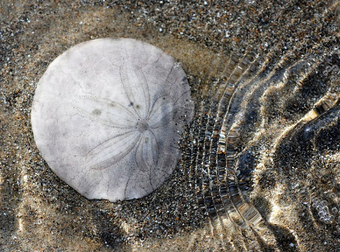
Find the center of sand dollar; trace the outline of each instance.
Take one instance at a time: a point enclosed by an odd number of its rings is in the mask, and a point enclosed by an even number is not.
[[[140,131],[142,133],[147,130],[149,129],[149,125],[147,121],[144,119],[140,120],[137,122],[136,128],[139,130],[137,131]]]

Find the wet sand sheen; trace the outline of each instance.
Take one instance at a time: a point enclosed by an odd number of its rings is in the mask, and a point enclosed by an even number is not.
[[[226,249],[233,251],[268,249],[291,251],[326,250],[332,251],[338,247],[338,190],[339,178],[337,128],[338,109],[337,100],[339,76],[338,43],[338,1],[305,3],[298,1],[257,3],[250,1],[213,4],[207,1],[199,4],[171,3],[164,1],[153,5],[141,2],[133,4],[98,3],[94,4],[74,3],[15,5],[0,3],[1,21],[4,25],[1,31],[1,85],[0,128],[1,132],[0,197],[0,246],[3,251],[45,249],[75,250],[136,250],[157,251],[161,246],[171,250],[217,250]],[[33,96],[36,84],[51,61],[63,51],[75,44],[99,37],[132,37],[154,44],[181,62],[187,74],[197,112],[193,123],[186,133],[181,146],[182,158],[170,179],[151,195],[142,199],[112,204],[105,201],[90,201],[80,196],[51,172],[36,149],[29,120]],[[223,151],[230,151],[234,154],[227,161],[228,174],[218,169]],[[228,182],[229,205],[218,199],[226,193],[218,185],[223,178]],[[214,92],[231,96],[217,106],[222,97],[216,97]],[[231,183],[236,177],[239,187]],[[238,224],[246,230],[240,233]],[[265,229],[256,229],[258,223]],[[217,111],[221,112],[217,121]]]

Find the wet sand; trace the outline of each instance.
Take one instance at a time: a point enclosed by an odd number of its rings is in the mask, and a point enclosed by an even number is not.
[[[43,160],[34,142],[30,121],[30,112],[35,89],[38,81],[50,63],[65,50],[80,42],[103,37],[128,37],[143,40],[160,48],[178,60],[186,71],[196,104],[200,104],[203,94],[202,88],[220,77],[220,67],[227,63],[232,55],[242,55],[247,51],[255,51],[259,56],[278,57],[293,52],[297,55],[320,55],[331,52],[338,54],[339,42],[339,7],[337,1],[315,1],[311,2],[291,1],[224,1],[218,4],[211,1],[188,3],[169,1],[66,1],[21,3],[23,1],[1,1],[0,6],[0,207],[0,251],[7,251],[224,251],[236,251],[252,242],[247,236],[236,232],[232,227],[226,231],[221,231],[207,215],[200,209],[190,177],[192,172],[184,157],[170,178],[157,191],[142,199],[113,203],[103,200],[87,200],[58,178]],[[267,220],[274,233],[276,247],[267,250],[296,251],[334,251],[340,246],[339,233],[339,218],[328,224],[317,219],[317,213],[311,200],[304,201],[299,191],[306,180],[319,181],[314,173],[307,178],[297,176],[296,185],[287,190],[277,184],[271,187],[275,170],[262,177],[267,185],[253,191],[267,198],[274,197],[285,192],[299,196],[295,198],[289,195],[281,197],[277,205],[260,207],[263,216],[272,216]],[[329,179],[324,172],[320,175],[325,182],[322,188],[316,181],[312,191],[319,198],[329,198],[327,202],[315,201],[320,205],[327,205],[328,209],[338,208],[339,186],[339,157],[333,154],[323,158],[335,175]],[[338,74],[333,74],[335,81],[340,81]],[[289,177],[289,173],[284,173],[278,178]],[[184,142],[182,150],[184,156],[186,146]]]

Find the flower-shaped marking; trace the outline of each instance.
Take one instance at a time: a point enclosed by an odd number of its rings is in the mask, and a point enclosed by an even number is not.
[[[152,176],[152,170],[157,168],[161,153],[165,145],[169,145],[176,152],[176,145],[178,138],[178,128],[175,120],[182,120],[186,113],[188,100],[186,98],[190,90],[187,90],[177,98],[173,95],[179,93],[171,89],[177,87],[172,83],[168,83],[168,88],[153,95],[149,87],[147,78],[143,71],[143,67],[139,67],[131,64],[124,64],[119,69],[121,82],[125,95],[125,103],[113,101],[105,98],[101,98],[91,95],[82,95],[81,99],[86,106],[78,106],[77,109],[81,114],[89,118],[93,121],[112,128],[118,132],[117,134],[89,150],[86,156],[85,164],[89,169],[102,170],[111,167],[125,158],[132,158],[140,172],[149,172]],[[169,77],[178,68],[175,62],[168,73]],[[157,138],[171,139],[172,143],[159,143],[163,141]],[[168,130],[172,128],[172,132],[164,132],[164,129]],[[185,81],[176,79],[174,83]]]

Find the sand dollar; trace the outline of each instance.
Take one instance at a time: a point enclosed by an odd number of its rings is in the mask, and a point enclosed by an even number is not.
[[[43,157],[54,172],[63,180],[88,199],[107,199],[113,201],[143,197],[158,188],[173,171],[179,159],[178,139],[185,126],[191,121],[194,109],[190,94],[190,88],[184,71],[173,58],[154,46],[134,39],[105,39],[93,40],[79,44],[64,52],[51,63],[39,81],[33,103],[31,120],[35,141]]]

